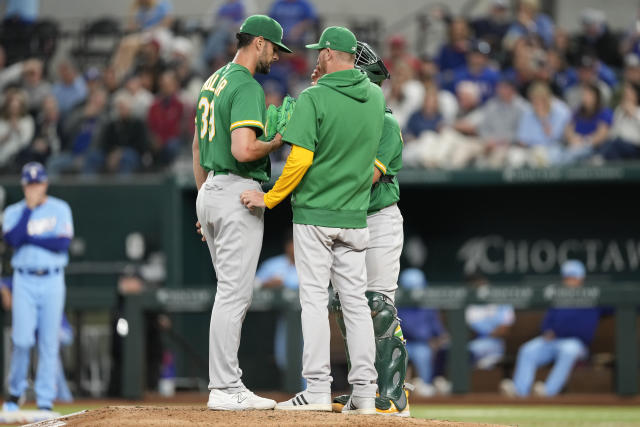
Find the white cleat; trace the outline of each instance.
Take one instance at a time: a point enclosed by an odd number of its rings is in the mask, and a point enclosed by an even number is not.
[[[310,411],[332,411],[331,394],[329,393],[312,393],[305,390],[305,391],[299,393],[292,398],[284,402],[278,403],[275,408],[277,410]]]
[[[226,410],[230,411],[245,410],[271,410],[276,406],[276,402],[273,400],[260,397],[246,389],[235,393],[227,393],[221,390],[213,389],[210,393],[207,405],[208,409],[213,410]]]
[[[376,415],[375,398],[368,398],[356,397],[352,395],[346,405],[343,407],[342,412],[344,414],[367,415]]]

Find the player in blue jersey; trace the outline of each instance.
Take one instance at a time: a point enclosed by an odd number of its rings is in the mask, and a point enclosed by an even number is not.
[[[21,180],[25,198],[5,209],[3,223],[3,235],[6,243],[15,249],[11,262],[14,272],[13,281],[12,339],[13,346],[9,376],[9,396],[3,407],[4,411],[18,410],[18,400],[27,386],[27,374],[30,358],[30,350],[36,340],[36,329],[38,333],[38,365],[35,384],[36,402],[39,409],[51,411],[56,393],[56,373],[58,368],[59,334],[64,309],[65,295],[64,269],[68,262],[68,248],[73,236],[73,227],[71,209],[63,200],[47,195],[48,181],[45,168],[40,163],[32,162],[23,167]]]

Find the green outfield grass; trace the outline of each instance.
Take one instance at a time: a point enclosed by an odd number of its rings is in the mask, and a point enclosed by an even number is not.
[[[419,418],[466,422],[491,423],[528,427],[550,427],[554,426],[571,427],[635,427],[640,426],[640,408],[636,407],[604,406],[504,406],[492,405],[467,405],[463,406],[451,405],[411,405],[412,416]]]

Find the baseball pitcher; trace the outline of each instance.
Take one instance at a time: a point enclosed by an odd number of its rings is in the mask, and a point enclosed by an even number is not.
[[[329,27],[322,34],[318,43],[306,46],[319,51],[317,67],[323,75],[318,82],[301,93],[282,139],[293,146],[280,179],[267,194],[251,190],[242,194],[242,201],[251,209],[261,211],[264,206],[272,208],[292,192],[294,243],[295,260],[299,278],[302,326],[304,342],[303,357],[303,376],[307,381],[307,389],[287,401],[278,404],[275,409],[292,410],[317,410],[332,411],[329,343],[328,296],[329,281],[340,294],[351,362],[348,379],[354,390],[342,412],[360,414],[375,414],[376,381],[374,332],[366,296],[366,272],[365,259],[369,236],[367,221],[374,162],[383,127],[385,104],[380,88],[371,84],[365,74],[354,68],[356,39],[352,32],[342,27]]]
[[[198,191],[196,206],[198,222],[197,226],[208,245],[217,278],[217,289],[210,322],[209,357],[210,394],[207,407],[216,410],[273,409],[275,401],[256,396],[243,385],[237,355],[240,342],[241,327],[251,301],[253,284],[263,237],[263,209],[246,210],[240,202],[240,194],[249,189],[260,190],[262,182],[268,181],[270,176],[269,153],[282,145],[281,135],[277,133],[273,140],[264,142],[259,139],[265,132],[266,109],[264,92],[253,76],[256,72],[268,74],[271,63],[278,60],[280,51],[291,52],[282,42],[282,28],[275,20],[263,15],[252,15],[244,21],[237,36],[238,49],[233,61],[213,73],[203,85],[197,105],[196,127],[193,144],[193,168]]]

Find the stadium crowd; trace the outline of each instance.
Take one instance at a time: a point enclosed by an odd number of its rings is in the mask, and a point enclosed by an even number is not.
[[[456,17],[445,5],[433,5],[427,12],[428,27],[423,41],[412,49],[403,35],[393,35],[378,46],[393,77],[383,87],[388,103],[402,127],[405,144],[405,167],[460,168],[538,167],[584,163],[592,164],[640,158],[640,20],[634,19],[627,31],[616,32],[609,28],[605,11],[584,8],[580,13],[581,30],[573,35],[555,25],[550,17],[541,12],[539,0],[489,0],[487,13]],[[118,41],[101,61],[88,61],[81,51],[63,53],[38,39],[38,2],[8,0],[0,35],[0,174],[15,174],[28,160],[46,163],[51,175],[67,174],[124,173],[167,170],[181,155],[189,157],[197,95],[204,80],[210,73],[230,60],[236,43],[234,35],[243,19],[251,13],[267,13],[283,24],[285,43],[293,47],[294,55],[282,55],[269,74],[256,76],[265,89],[267,103],[278,105],[285,94],[297,95],[308,83],[313,64],[302,46],[316,37],[320,19],[309,0],[275,0],[267,10],[258,10],[250,0],[225,0],[212,13],[206,31],[185,31],[171,0],[132,0],[126,25],[120,25],[122,19],[99,17],[93,30],[118,34]],[[284,160],[285,153],[276,153],[273,160]]]

